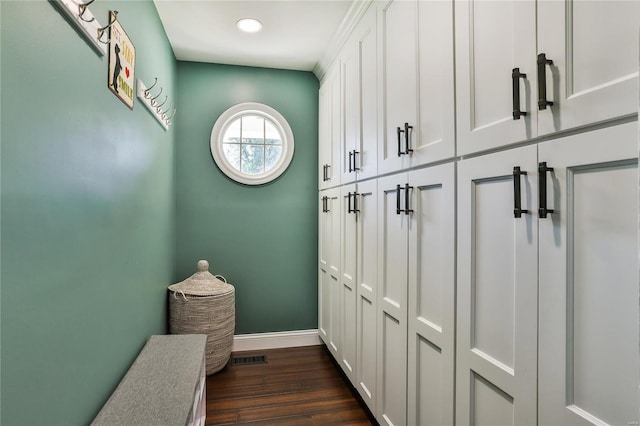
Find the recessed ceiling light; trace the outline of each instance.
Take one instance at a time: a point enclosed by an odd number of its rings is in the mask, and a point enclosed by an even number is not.
[[[256,19],[250,18],[244,18],[237,21],[237,27],[242,31],[250,33],[254,33],[260,31],[262,28],[262,23]]]

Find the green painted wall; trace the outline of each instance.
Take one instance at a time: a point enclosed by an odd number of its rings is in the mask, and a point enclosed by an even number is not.
[[[176,199],[176,231],[177,235],[175,279],[181,280],[195,272],[197,259],[209,259],[212,272],[224,275],[236,288],[236,334],[317,328],[317,152],[318,82],[313,73],[185,62],[178,62],[178,111],[176,131],[175,175]],[[295,141],[295,154],[288,170],[275,181],[262,186],[250,187],[231,181],[217,168],[210,155],[210,134],[216,118],[234,104],[250,101],[267,104],[282,113],[291,126]]]
[[[65,20],[53,3],[41,1],[0,1],[1,79],[1,297],[1,421],[3,425],[37,425],[88,424],[109,396],[149,336],[166,332],[166,287],[173,277],[174,129],[166,132],[138,102],[131,111],[107,89],[107,58],[98,56]],[[172,99],[176,96],[176,63],[152,1],[96,1],[89,8],[106,24],[108,9],[119,10],[119,19],[136,47],[136,75],[150,84],[156,75]]]

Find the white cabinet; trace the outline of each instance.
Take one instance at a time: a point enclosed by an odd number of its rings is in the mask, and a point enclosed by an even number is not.
[[[531,0],[515,1],[457,0],[456,5],[456,36],[457,152],[462,155],[495,148],[545,134],[637,113],[638,61],[638,17],[640,5],[632,1],[535,1]]]
[[[340,64],[338,63],[331,69],[327,73],[320,88],[319,95],[319,188],[323,189],[336,186],[340,184],[340,154],[342,143],[342,119],[341,114],[342,110],[341,105]]]
[[[357,210],[356,205],[357,201],[356,184],[340,186],[340,216],[341,230],[339,235],[341,256],[340,267],[340,292],[341,304],[340,321],[342,344],[341,356],[338,360],[343,370],[351,382],[355,384],[356,377],[356,312],[357,300],[356,296],[357,246]]]
[[[378,138],[377,103],[378,89],[377,56],[376,7],[370,7],[356,28],[354,32],[343,49],[341,62],[343,79],[344,141],[341,156],[341,163],[342,183],[348,183],[353,181],[357,178],[362,179],[373,177],[377,175],[377,146]]]
[[[365,182],[358,183],[357,192],[358,204],[354,207],[357,211],[357,243],[356,247],[357,259],[357,266],[356,277],[357,287],[356,352],[356,381],[355,386],[372,413],[376,413],[377,383],[377,359],[376,355],[377,347],[377,296],[378,290],[377,267],[377,180],[370,180]]]
[[[408,280],[408,298],[407,425],[453,425],[454,415],[455,311],[455,218],[453,214],[455,203],[455,165],[450,163],[408,173],[408,180],[411,188],[411,220],[409,225]]]
[[[418,108],[419,114],[411,161],[412,166],[431,163],[454,157],[455,148],[454,61],[453,0],[443,1],[417,1],[418,31]]]
[[[320,336],[337,360],[341,355],[341,332],[340,319],[341,311],[340,260],[340,187],[320,192],[319,243],[319,276],[318,281],[319,287],[318,291],[319,309],[318,327]]]
[[[379,18],[380,38],[379,49],[381,53],[380,66],[382,77],[381,132],[383,136],[378,153],[379,168],[381,172],[398,171],[405,168],[433,162],[453,157],[455,148],[454,139],[453,43],[453,1],[434,2],[406,1],[393,0],[379,5]]]
[[[320,192],[321,209],[319,237],[320,241],[319,250],[320,257],[319,274],[319,334],[349,379],[372,411],[376,409],[377,371],[376,353],[377,329],[376,315],[377,299],[377,205],[376,180],[371,180],[363,183],[346,185]]]
[[[553,64],[538,64],[538,78],[546,92],[546,99],[554,104],[538,112],[538,135],[638,113],[638,53],[640,2],[615,0],[579,1],[564,0],[560,1],[537,1],[538,30],[537,34],[538,54],[544,54]]]
[[[554,212],[539,220],[539,287],[540,301],[539,330],[539,423],[568,425],[609,424],[633,425],[639,422],[640,379],[638,281],[638,202],[637,123],[635,122],[539,144],[539,160],[551,168],[546,177],[546,204]]]
[[[379,3],[379,15],[380,42],[379,46],[382,84],[381,111],[382,140],[379,147],[378,166],[380,172],[386,172],[400,170],[409,166],[410,162],[409,150],[415,137],[415,128],[417,124],[417,51],[416,37],[417,1],[392,0],[385,3]]]
[[[634,424],[639,421],[638,402],[640,395],[638,305],[638,213],[637,122],[632,122],[459,162],[458,223],[458,272],[457,419],[474,424]]]
[[[379,392],[378,419],[380,423],[434,425],[453,424],[454,407],[455,285],[454,277],[455,237],[453,210],[455,189],[454,164],[450,163],[429,168],[382,178],[378,180],[379,260],[378,332]]]
[[[532,214],[524,213],[519,217],[514,217],[514,182],[519,185],[521,208],[531,213],[536,210],[536,146],[530,146],[458,162],[457,348],[457,383],[456,420],[462,424],[536,425],[537,286],[537,220]],[[514,167],[518,167],[529,174],[513,176]]]
[[[377,419],[380,424],[402,425],[407,423],[406,410],[407,378],[407,288],[408,234],[410,215],[406,213],[408,182],[406,173],[378,179],[378,311],[377,315],[378,327],[378,374],[378,384]]]
[[[535,37],[535,2],[531,0],[516,1],[469,0],[457,0],[455,13],[456,25],[456,83],[457,105],[457,154],[462,155],[501,146],[535,136],[535,120],[533,106],[536,52]],[[516,91],[520,94],[519,109],[527,113],[517,120],[513,119],[512,96],[514,80],[516,85]],[[513,68],[518,68],[521,73],[526,74],[526,78],[512,77]]]

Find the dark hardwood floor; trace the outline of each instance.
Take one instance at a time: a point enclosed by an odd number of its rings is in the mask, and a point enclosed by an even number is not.
[[[268,363],[234,365],[230,362],[223,370],[207,378],[207,425],[234,424],[243,423],[281,425],[370,425],[376,423],[370,417],[357,393],[338,369],[325,346],[309,346],[304,347],[232,353],[232,358],[245,356],[266,355]]]

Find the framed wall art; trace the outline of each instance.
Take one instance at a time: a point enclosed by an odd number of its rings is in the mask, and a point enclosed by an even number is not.
[[[117,11],[109,11],[109,35],[108,76],[108,88],[126,105],[131,109],[133,109],[135,94],[134,84],[135,64],[135,48],[127,34],[117,19]]]

